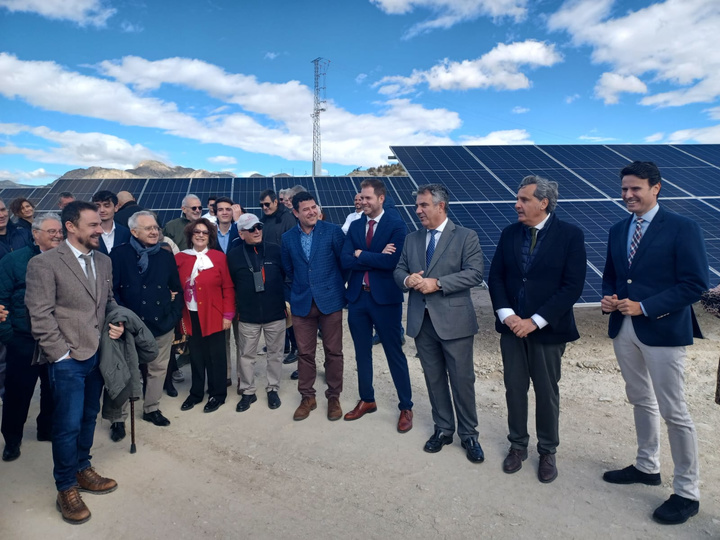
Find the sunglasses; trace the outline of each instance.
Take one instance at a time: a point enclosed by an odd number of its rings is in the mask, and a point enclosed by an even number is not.
[[[270,207],[272,203],[268,203],[266,202],[264,203],[260,203],[262,207],[267,208],[269,208]]]
[[[209,236],[209,231],[205,230],[198,230],[196,229],[192,231],[194,235],[205,236]]]
[[[202,210],[202,206],[189,206],[191,207],[186,207],[194,211],[198,211]]]
[[[262,231],[263,229],[263,224],[261,223],[256,223],[252,228],[248,229],[242,229],[246,232],[253,233],[257,231]]]

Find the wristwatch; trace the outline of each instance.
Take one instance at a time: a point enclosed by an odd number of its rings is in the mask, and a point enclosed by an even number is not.
[[[438,289],[442,290],[442,285],[439,279],[437,279],[436,282]]]

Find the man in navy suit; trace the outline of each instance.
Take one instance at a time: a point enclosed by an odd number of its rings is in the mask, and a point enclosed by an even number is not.
[[[98,251],[108,256],[114,247],[130,242],[130,230],[126,227],[115,222],[114,219],[118,203],[118,198],[113,192],[106,190],[95,192],[91,200],[97,207],[100,218],[103,231],[99,245]]]
[[[503,471],[510,474],[519,471],[528,455],[529,436],[527,428],[529,386],[532,379],[536,400],[536,426],[539,458],[538,477],[542,483],[552,482],[557,476],[555,456],[559,440],[559,382],[561,374],[561,361],[567,342],[579,339],[573,314],[573,306],[582,293],[586,272],[586,255],[583,233],[578,227],[560,220],[555,213],[558,196],[558,184],[537,176],[526,176],[519,186],[515,208],[518,214],[518,222],[503,229],[492,263],[489,276],[489,290],[496,317],[496,330],[502,335],[500,339],[508,415],[510,450],[503,464]]]
[[[303,399],[294,414],[294,420],[303,420],[317,407],[314,386],[316,375],[315,357],[318,327],[322,327],[327,388],[328,409],[327,416],[329,420],[338,420],[343,416],[339,400],[343,381],[342,312],[345,303],[345,285],[341,265],[341,254],[345,236],[339,226],[318,220],[319,210],[313,195],[305,191],[293,196],[293,211],[298,220],[298,225],[283,233],[281,245],[283,266],[287,277],[291,283],[290,302],[298,350],[298,389]]]
[[[610,314],[609,333],[626,386],[628,401],[633,405],[638,447],[636,463],[624,469],[605,472],[604,481],[619,484],[641,483],[651,485],[661,485],[659,453],[660,415],[665,420],[674,466],[673,495],[654,511],[653,519],[666,524],[679,524],[694,516],[699,510],[699,462],[696,430],[689,414],[684,394],[685,347],[693,343],[693,337],[702,337],[692,307],[708,287],[708,264],[702,232],[694,221],[666,210],[658,204],[662,175],[654,163],[636,161],[621,170],[622,197],[632,215],[610,228],[606,263],[603,276],[602,312]]]
[[[397,430],[403,434],[412,428],[412,395],[407,360],[402,349],[401,325],[403,294],[394,281],[393,272],[399,260],[407,231],[405,224],[397,212],[385,212],[383,206],[386,196],[386,187],[381,180],[373,178],[361,182],[361,196],[363,216],[351,223],[344,244],[342,255],[343,268],[351,271],[347,288],[348,312],[348,324],[354,341],[360,399],[354,409],[345,415],[345,420],[354,420],[377,410],[374,396],[372,354],[373,324],[377,329],[398,395],[400,414]]]

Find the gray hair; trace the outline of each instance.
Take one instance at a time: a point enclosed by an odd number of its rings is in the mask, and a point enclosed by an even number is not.
[[[188,204],[189,200],[194,199],[198,199],[196,200],[201,201],[199,197],[197,195],[193,194],[187,194],[183,199],[181,205],[183,207],[188,207]]]
[[[419,186],[415,194],[416,195],[430,193],[432,197],[433,203],[436,207],[441,202],[445,203],[445,208],[446,212],[449,202],[449,193],[446,187],[441,184],[427,184]]]
[[[558,199],[558,183],[535,175],[530,175],[523,178],[518,188],[518,191],[524,187],[531,185],[536,185],[534,196],[540,201],[547,198],[548,202],[546,210],[548,214],[554,211],[556,207]]]
[[[279,197],[283,197],[284,198],[286,193],[288,192],[288,189],[281,189],[280,191],[279,189],[278,195]]]
[[[285,190],[286,192],[286,196],[293,197],[298,194],[298,193],[307,191],[307,190],[304,186],[300,185],[296,185],[292,187]]]
[[[39,216],[35,218],[32,224],[32,230],[41,230],[43,223],[48,220],[55,220],[62,224],[61,219],[59,215],[55,213],[47,213]]]
[[[152,217],[157,223],[157,218],[154,212],[143,210],[135,213],[131,215],[128,219],[128,228],[131,230],[137,230],[138,226],[137,222],[140,217]]]

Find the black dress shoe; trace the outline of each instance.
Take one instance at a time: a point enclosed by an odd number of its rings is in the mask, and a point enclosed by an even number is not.
[[[554,454],[541,454],[539,459],[538,478],[541,483],[550,483],[556,479],[558,475],[555,456]]]
[[[298,380],[299,378],[299,374],[298,370],[296,370],[290,375],[291,380]]]
[[[178,396],[178,392],[176,388],[174,386],[171,379],[165,384],[164,389],[169,397],[176,397]]]
[[[660,473],[645,473],[636,469],[632,464],[624,469],[605,472],[603,475],[603,480],[610,483],[619,484],[629,484],[640,483],[648,485],[656,486],[661,484],[661,477]]]
[[[482,463],[484,460],[484,453],[476,437],[470,437],[461,442],[463,448],[466,449],[466,455],[468,460],[475,463]]]
[[[653,519],[658,522],[664,524],[680,524],[685,522],[691,517],[697,514],[699,510],[699,501],[689,499],[672,493],[672,496],[653,512]]]
[[[243,412],[249,409],[251,404],[257,401],[257,397],[254,393],[253,395],[247,394],[248,395],[243,395],[241,399],[238,403],[236,407],[236,412]]]
[[[199,402],[195,400],[192,396],[189,396],[183,403],[181,406],[181,411],[186,411],[191,409]]]
[[[124,422],[115,422],[111,424],[110,433],[110,437],[113,442],[118,442],[126,437],[126,433],[125,426]]]
[[[170,421],[162,415],[162,413],[158,410],[147,413],[143,413],[142,420],[150,422],[157,426],[166,426],[170,425]]]
[[[291,350],[283,360],[283,364],[291,364],[297,361],[298,357],[297,356],[297,350]]]
[[[424,447],[424,451],[430,453],[436,453],[440,451],[444,445],[452,444],[453,440],[453,437],[444,435],[440,429],[436,429],[434,433],[431,437],[426,443]]]
[[[13,461],[19,457],[21,453],[20,448],[20,443],[15,445],[11,445],[7,444],[6,445],[3,451],[2,458],[3,461],[8,462]]]
[[[268,407],[273,410],[279,408],[281,405],[281,401],[276,391],[270,391],[267,393],[268,403]]]
[[[522,449],[510,448],[509,452],[504,461],[502,468],[504,473],[511,474],[517,472],[522,468],[522,462],[526,460],[528,456],[528,452],[526,448]]]
[[[210,397],[208,401],[204,407],[203,412],[208,413],[216,411],[220,406],[224,404],[224,401],[219,400],[219,399],[214,397]]]

